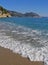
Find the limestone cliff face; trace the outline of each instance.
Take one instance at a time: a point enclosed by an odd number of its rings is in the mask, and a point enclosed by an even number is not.
[[[12,16],[8,13],[6,14],[0,14],[0,17],[10,17]]]
[[[4,8],[1,6],[0,7],[0,17],[11,17],[10,13]]]

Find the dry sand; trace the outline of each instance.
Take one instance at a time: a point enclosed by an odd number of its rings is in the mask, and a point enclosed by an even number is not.
[[[43,62],[33,62],[29,61],[29,59],[21,57],[20,55],[16,54],[9,50],[4,48],[0,47],[0,65],[44,65]]]

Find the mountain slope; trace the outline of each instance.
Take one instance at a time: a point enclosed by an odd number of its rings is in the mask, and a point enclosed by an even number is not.
[[[11,17],[10,13],[4,8],[1,6],[0,7],[0,17]]]
[[[8,10],[4,8],[1,6],[0,7],[0,16],[4,16],[2,15],[6,16],[10,17],[8,16],[17,17],[41,17],[36,13],[32,12],[28,12],[24,14],[19,12],[13,11]]]
[[[29,12],[24,14],[19,12],[11,11],[7,11],[12,15],[10,16],[21,17],[40,17],[40,15],[38,15],[38,14],[33,12]]]

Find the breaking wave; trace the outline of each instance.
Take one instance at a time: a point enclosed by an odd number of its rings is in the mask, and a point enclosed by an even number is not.
[[[11,50],[15,53],[17,53],[24,57],[26,57],[30,59],[32,61],[44,61],[45,63],[45,65],[47,64],[48,65],[48,31],[42,30],[35,30],[28,28],[27,28],[23,26],[17,25],[13,23],[5,22],[0,22],[0,46],[6,48],[10,49]]]

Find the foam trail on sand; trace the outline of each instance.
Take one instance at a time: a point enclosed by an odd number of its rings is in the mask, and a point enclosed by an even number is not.
[[[15,53],[17,53],[21,54],[21,56],[29,58],[31,61],[43,61],[47,63],[47,65],[48,65],[48,52],[47,54],[48,51],[46,47],[40,48],[34,48],[26,44],[21,44],[21,42],[19,41],[17,41],[12,38],[9,37],[11,36],[5,36],[5,34],[1,33],[0,34],[0,46],[6,48],[10,49],[11,50]]]

